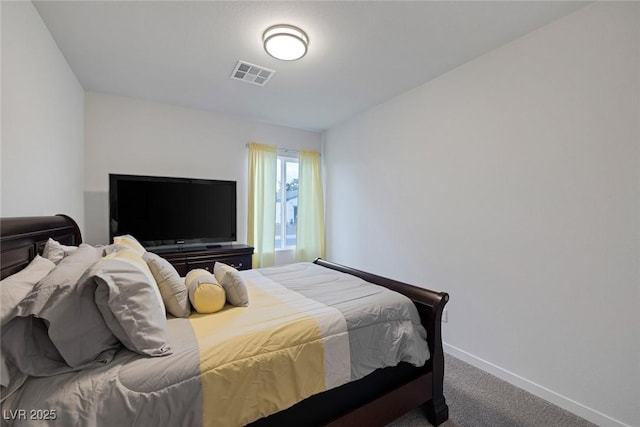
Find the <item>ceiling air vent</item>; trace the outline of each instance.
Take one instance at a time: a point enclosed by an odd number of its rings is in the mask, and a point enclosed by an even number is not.
[[[275,72],[275,71],[239,60],[230,78],[261,86],[264,86],[268,82]]]

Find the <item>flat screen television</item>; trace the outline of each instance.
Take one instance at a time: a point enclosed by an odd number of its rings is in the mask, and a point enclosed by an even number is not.
[[[181,244],[236,242],[236,181],[231,181],[111,174],[109,178],[110,220],[110,237],[127,234],[132,235],[146,247],[152,247]]]

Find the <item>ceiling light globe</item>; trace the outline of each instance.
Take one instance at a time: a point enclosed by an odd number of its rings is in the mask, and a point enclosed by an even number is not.
[[[268,54],[277,59],[288,61],[296,60],[302,58],[307,52],[308,38],[303,31],[296,27],[285,25],[277,25],[266,30],[263,36],[264,49]]]

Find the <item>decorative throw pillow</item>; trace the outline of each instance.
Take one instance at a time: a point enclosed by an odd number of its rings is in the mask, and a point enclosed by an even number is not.
[[[124,249],[104,257],[87,272],[85,286],[93,286],[95,290],[95,302],[110,330],[129,350],[150,356],[162,356],[171,354],[171,349],[167,342],[167,322],[164,305],[157,285],[145,261],[134,250]]]
[[[94,247],[83,244],[75,251],[66,257],[35,286],[30,294],[19,303],[15,312],[15,317],[3,327],[2,351],[7,359],[22,372],[34,376],[47,376],[96,366],[111,360],[121,345],[108,328],[94,301],[94,290],[82,285],[82,276],[99,258],[99,252]]]
[[[219,311],[224,307],[225,301],[225,292],[223,288],[211,273],[203,269],[194,269],[189,272],[185,279],[185,284],[188,289],[189,297],[191,303],[197,312],[205,314]]]
[[[114,244],[123,245],[128,247],[140,256],[142,256],[146,251],[144,247],[131,235],[123,235],[114,237]]]
[[[238,306],[248,306],[249,303],[247,286],[244,280],[238,271],[232,267],[220,262],[216,262],[214,266],[214,274],[219,283],[222,285],[226,293],[227,300],[231,305]]]
[[[179,275],[175,268],[165,259],[152,252],[144,252],[143,259],[147,264],[157,284],[165,306],[168,312],[174,316],[185,318],[191,314],[191,306],[189,300],[189,293],[184,281]]]
[[[60,244],[59,242],[51,238],[50,237],[44,246],[42,256],[47,259],[57,264],[65,257],[69,255],[79,248],[76,246],[69,246]]]

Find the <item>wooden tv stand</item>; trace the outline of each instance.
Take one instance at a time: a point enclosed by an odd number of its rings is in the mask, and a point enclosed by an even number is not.
[[[185,276],[190,270],[201,268],[213,272],[215,262],[221,262],[240,270],[252,269],[252,256],[254,248],[246,245],[238,244],[232,245],[221,245],[216,247],[198,248],[197,249],[186,247],[184,249],[174,248],[168,250],[160,248],[154,248],[149,250],[168,260],[176,269],[181,276]]]

